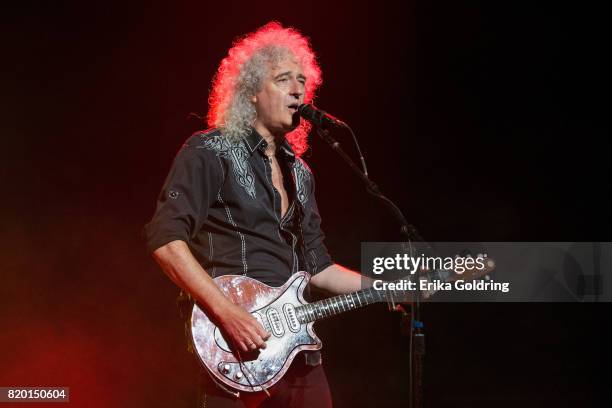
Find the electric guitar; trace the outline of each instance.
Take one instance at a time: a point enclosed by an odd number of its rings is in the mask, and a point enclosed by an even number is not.
[[[213,378],[228,387],[237,391],[251,392],[264,391],[280,380],[289,368],[294,358],[300,351],[321,349],[322,343],[312,329],[315,321],[381,301],[395,302],[397,294],[392,291],[370,288],[309,303],[304,300],[303,293],[310,279],[308,272],[298,272],[290,277],[284,285],[277,288],[268,286],[249,277],[237,275],[227,275],[215,278],[214,281],[229,300],[251,312],[254,316],[271,335],[266,344],[266,348],[247,353],[234,353],[226,341],[221,331],[206,315],[196,303],[191,312],[191,335],[194,348],[201,362]],[[447,282],[459,279],[469,280],[484,276],[494,269],[494,263],[490,258],[481,270],[474,268],[460,275],[450,271],[438,270],[421,274],[419,279],[438,280]],[[430,297],[434,291],[422,292],[423,297]]]

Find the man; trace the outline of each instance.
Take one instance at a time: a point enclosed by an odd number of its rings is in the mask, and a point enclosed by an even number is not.
[[[312,276],[311,285],[336,294],[360,290],[360,275],[333,263],[324,244],[314,193],[314,179],[310,170],[299,156],[307,147],[308,124],[300,119],[296,109],[300,104],[311,101],[321,81],[321,73],[307,39],[298,32],[273,22],[237,41],[221,63],[213,82],[208,119],[211,130],[194,134],[178,153],[160,195],[155,214],[145,229],[148,248],[167,275],[194,299],[224,331],[228,340],[236,349],[244,352],[264,347],[270,335],[249,312],[229,301],[211,279],[224,274],[243,274],[272,286],[280,286],[295,272],[306,269]],[[322,407],[331,406],[328,384],[317,353],[309,353],[306,359],[298,355],[284,378],[270,389],[271,397],[261,393],[243,393],[238,400],[206,379],[201,403],[207,406],[313,406]]]

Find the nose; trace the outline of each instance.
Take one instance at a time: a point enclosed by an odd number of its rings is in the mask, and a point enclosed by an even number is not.
[[[298,80],[294,79],[291,82],[291,86],[289,94],[295,98],[295,99],[300,100],[304,93],[303,86]]]

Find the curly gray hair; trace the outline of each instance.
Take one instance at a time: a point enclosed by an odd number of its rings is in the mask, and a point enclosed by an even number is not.
[[[307,79],[304,99],[306,103],[312,101],[316,90],[322,82],[320,69],[308,40],[293,28],[283,28],[278,22],[271,22],[253,33],[247,35],[235,43],[221,63],[213,81],[213,87],[209,100],[208,124],[219,128],[224,135],[232,140],[237,140],[249,134],[256,115],[255,105],[250,100],[261,88],[263,81],[268,74],[270,66],[289,58],[296,60],[301,66]],[[286,135],[296,154],[300,155],[308,148],[307,137],[310,126],[308,122],[302,121],[296,129]]]

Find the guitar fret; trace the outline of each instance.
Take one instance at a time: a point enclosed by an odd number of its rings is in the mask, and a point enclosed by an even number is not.
[[[364,290],[364,296],[366,300],[366,303],[369,304],[374,303],[374,301],[373,297],[371,293],[371,289],[369,288],[366,290]]]
[[[373,298],[371,293],[371,289],[368,289],[366,293],[364,290],[364,295],[366,299],[366,302],[371,303],[373,303]]]
[[[315,302],[303,305],[296,308],[296,316],[301,323],[307,323],[362,307],[376,302],[395,298],[394,293],[388,290],[384,291],[375,290],[372,287],[351,293],[343,294],[328,298]]]
[[[377,300],[373,293],[372,292],[372,288],[370,288],[368,292],[372,301],[372,303],[376,302]],[[381,297],[381,292],[377,291],[373,292],[377,295],[378,295],[378,301],[382,300]]]
[[[381,301],[385,301],[386,299],[386,292],[381,291],[377,291],[374,293],[377,293],[379,299],[377,300]]]
[[[356,292],[358,303],[359,301],[359,305],[360,307],[363,306],[363,305],[359,296],[359,292],[360,291]]]

